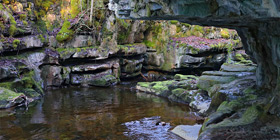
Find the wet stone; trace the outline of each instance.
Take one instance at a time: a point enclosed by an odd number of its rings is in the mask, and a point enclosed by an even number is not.
[[[155,116],[153,117],[140,119],[140,120],[133,121],[124,123],[123,126],[124,124],[127,128],[127,130],[128,131],[124,132],[124,135],[132,139],[141,139],[158,140],[162,139],[175,140],[180,140],[181,138],[177,136],[168,131],[173,127],[169,124],[171,123],[167,123],[161,122],[161,117],[159,116]]]

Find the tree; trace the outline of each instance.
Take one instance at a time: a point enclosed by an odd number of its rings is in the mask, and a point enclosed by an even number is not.
[[[91,0],[91,4],[90,15],[90,23],[92,23],[93,10],[93,1],[95,0]]]

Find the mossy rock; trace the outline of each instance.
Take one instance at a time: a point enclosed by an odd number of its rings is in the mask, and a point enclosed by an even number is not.
[[[31,88],[26,88],[28,89],[24,89],[20,92],[25,93],[23,94],[30,98],[32,98],[39,99],[41,96],[41,94],[35,90]]]
[[[186,90],[181,88],[176,89],[172,90],[172,94],[169,96],[168,97],[170,100],[178,102],[190,103],[192,100],[192,95],[189,94],[189,91]]]
[[[6,82],[0,83],[0,87],[2,87],[6,88],[10,90],[21,92],[29,98],[36,98],[40,96],[43,94],[43,90],[38,82],[37,82],[33,79],[34,73],[35,72],[31,72],[24,74],[22,78],[18,79],[14,79],[16,80],[10,82]]]
[[[71,27],[71,23],[67,20],[66,21],[65,20],[61,29],[58,33],[56,37],[57,41],[59,42],[63,42],[69,40],[71,40],[73,36],[74,32],[73,30],[69,29]]]
[[[262,113],[261,110],[259,110],[257,106],[250,106],[252,107],[248,107],[244,113],[242,114],[241,118],[235,119],[225,119],[221,122],[210,127],[214,128],[223,127],[228,127],[241,126],[251,124],[255,122]]]
[[[249,66],[238,64],[228,64],[226,63],[222,65],[221,69],[222,71],[231,72],[254,72],[256,71],[256,67],[254,66]]]
[[[157,95],[163,96],[167,97],[169,93],[170,92],[168,87],[174,83],[176,83],[176,81],[170,80],[166,81],[162,81],[152,82],[138,82],[137,85],[138,87],[142,87],[146,89],[149,92],[151,92]]]
[[[147,82],[138,82],[137,85],[140,85],[138,86],[149,88],[151,83]]]
[[[193,75],[188,75],[176,74],[174,77],[175,80],[187,80],[191,79],[195,80],[199,79],[195,76]]]
[[[159,95],[163,92],[167,90],[168,90],[168,85],[170,85],[175,81],[169,80],[171,81],[161,81],[151,83],[153,84],[152,88],[155,90],[157,95]]]
[[[115,76],[111,75],[107,75],[105,76],[104,76],[100,78],[92,80],[89,82],[89,85],[95,86],[106,87],[114,85],[118,83],[119,81]]]
[[[241,101],[235,100],[234,101],[228,102],[229,101],[225,101],[218,107],[217,111],[219,112],[234,111],[240,109],[242,106],[243,108],[243,103],[239,102]]]
[[[181,88],[177,88],[177,89],[172,90],[172,94],[179,95],[185,92],[186,92],[186,90]]]
[[[11,102],[18,97],[22,95],[22,93],[17,93],[8,89],[1,87],[0,88],[0,109],[4,109],[7,108],[12,107],[12,106]]]
[[[226,77],[220,76],[212,76],[204,75],[200,77],[199,78],[197,85],[199,88],[207,91],[210,90],[211,87],[217,84],[223,84],[228,83],[236,79],[235,77],[227,76]]]

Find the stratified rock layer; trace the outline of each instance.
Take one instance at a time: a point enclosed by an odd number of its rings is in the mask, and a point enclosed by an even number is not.
[[[274,100],[275,104],[279,99],[279,89],[280,85],[279,80],[280,75],[279,74],[280,65],[279,61],[280,57],[279,50],[279,30],[280,24],[279,2],[275,0],[268,1],[264,0],[254,1],[237,1],[215,0],[208,1],[206,0],[197,1],[191,0],[174,0],[170,1],[162,0],[148,0],[143,2],[124,0],[117,1],[111,0],[111,9],[116,11],[118,16],[124,18],[131,18],[142,19],[157,20],[161,19],[176,20],[192,24],[207,25],[232,28],[236,28],[246,51],[258,64],[257,73],[257,85],[260,87],[271,90],[274,94],[276,98]],[[280,108],[276,106],[271,107],[270,112],[276,114],[280,112]],[[156,4],[157,10],[152,10]]]

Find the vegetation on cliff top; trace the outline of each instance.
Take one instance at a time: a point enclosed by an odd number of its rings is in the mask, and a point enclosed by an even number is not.
[[[66,41],[71,39],[74,33],[74,31],[68,28],[72,27],[71,26],[71,23],[67,20],[65,20],[61,29],[58,33],[56,37],[56,39],[60,42]]]

